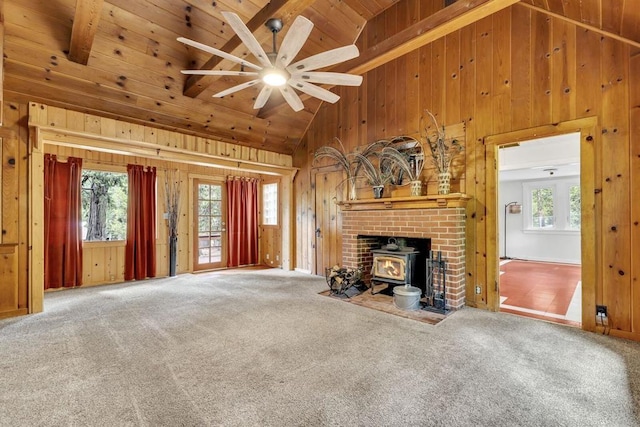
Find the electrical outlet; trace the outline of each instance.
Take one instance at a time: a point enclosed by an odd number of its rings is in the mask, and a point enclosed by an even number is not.
[[[279,255],[276,255],[276,261],[279,261]]]
[[[270,256],[269,254],[266,254],[266,259],[269,260]]]
[[[481,295],[481,286],[477,285],[475,288],[475,293],[479,295],[480,293]]]
[[[607,306],[603,305],[596,305],[596,316],[608,316],[608,313]]]

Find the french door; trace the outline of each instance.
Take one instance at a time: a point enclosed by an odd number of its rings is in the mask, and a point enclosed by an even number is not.
[[[198,180],[194,180],[194,216],[195,239],[194,246],[194,270],[205,270],[226,267],[227,262],[226,211],[226,192],[224,183],[220,183]]]

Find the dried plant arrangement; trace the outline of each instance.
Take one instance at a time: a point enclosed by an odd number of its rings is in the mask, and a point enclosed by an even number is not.
[[[446,137],[444,124],[441,128],[434,115],[430,111],[426,110],[425,111],[433,124],[434,128],[431,132],[429,127],[423,124],[421,125],[422,133],[421,138],[426,141],[430,149],[433,163],[436,169],[437,173],[449,173],[451,165],[456,156],[461,153],[464,149],[463,145],[456,139],[451,139]],[[421,117],[421,122],[424,120]]]
[[[168,218],[169,237],[177,237],[179,208],[180,202],[180,171],[176,169],[174,170],[165,170],[165,206]]]
[[[390,169],[394,172],[393,175],[397,184],[401,184],[405,178],[409,181],[419,181],[424,167],[424,154],[421,142],[412,137],[404,136],[391,138],[391,143],[383,148],[380,155],[382,161]]]
[[[356,200],[356,172],[357,162],[353,160],[353,155],[349,153],[346,153],[343,143],[339,138],[335,138],[335,139],[339,145],[340,149],[330,146],[322,146],[317,149],[314,154],[314,163],[318,160],[324,158],[328,158],[336,162],[344,171],[347,177],[346,180],[349,184],[348,196],[349,200]]]

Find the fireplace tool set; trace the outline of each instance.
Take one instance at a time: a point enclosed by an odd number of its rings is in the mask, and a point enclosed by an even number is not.
[[[442,258],[442,252],[440,251],[435,252],[431,251],[427,260],[427,271],[425,295],[427,303],[426,310],[435,311],[443,314],[447,312],[446,305],[446,260]]]

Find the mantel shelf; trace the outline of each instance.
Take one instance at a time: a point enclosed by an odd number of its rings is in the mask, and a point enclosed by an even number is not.
[[[467,202],[471,197],[465,194],[459,193],[452,193],[445,195],[411,196],[401,197],[394,197],[375,199],[363,199],[337,202],[341,209],[351,211],[374,210],[405,209],[433,209],[466,207]]]

